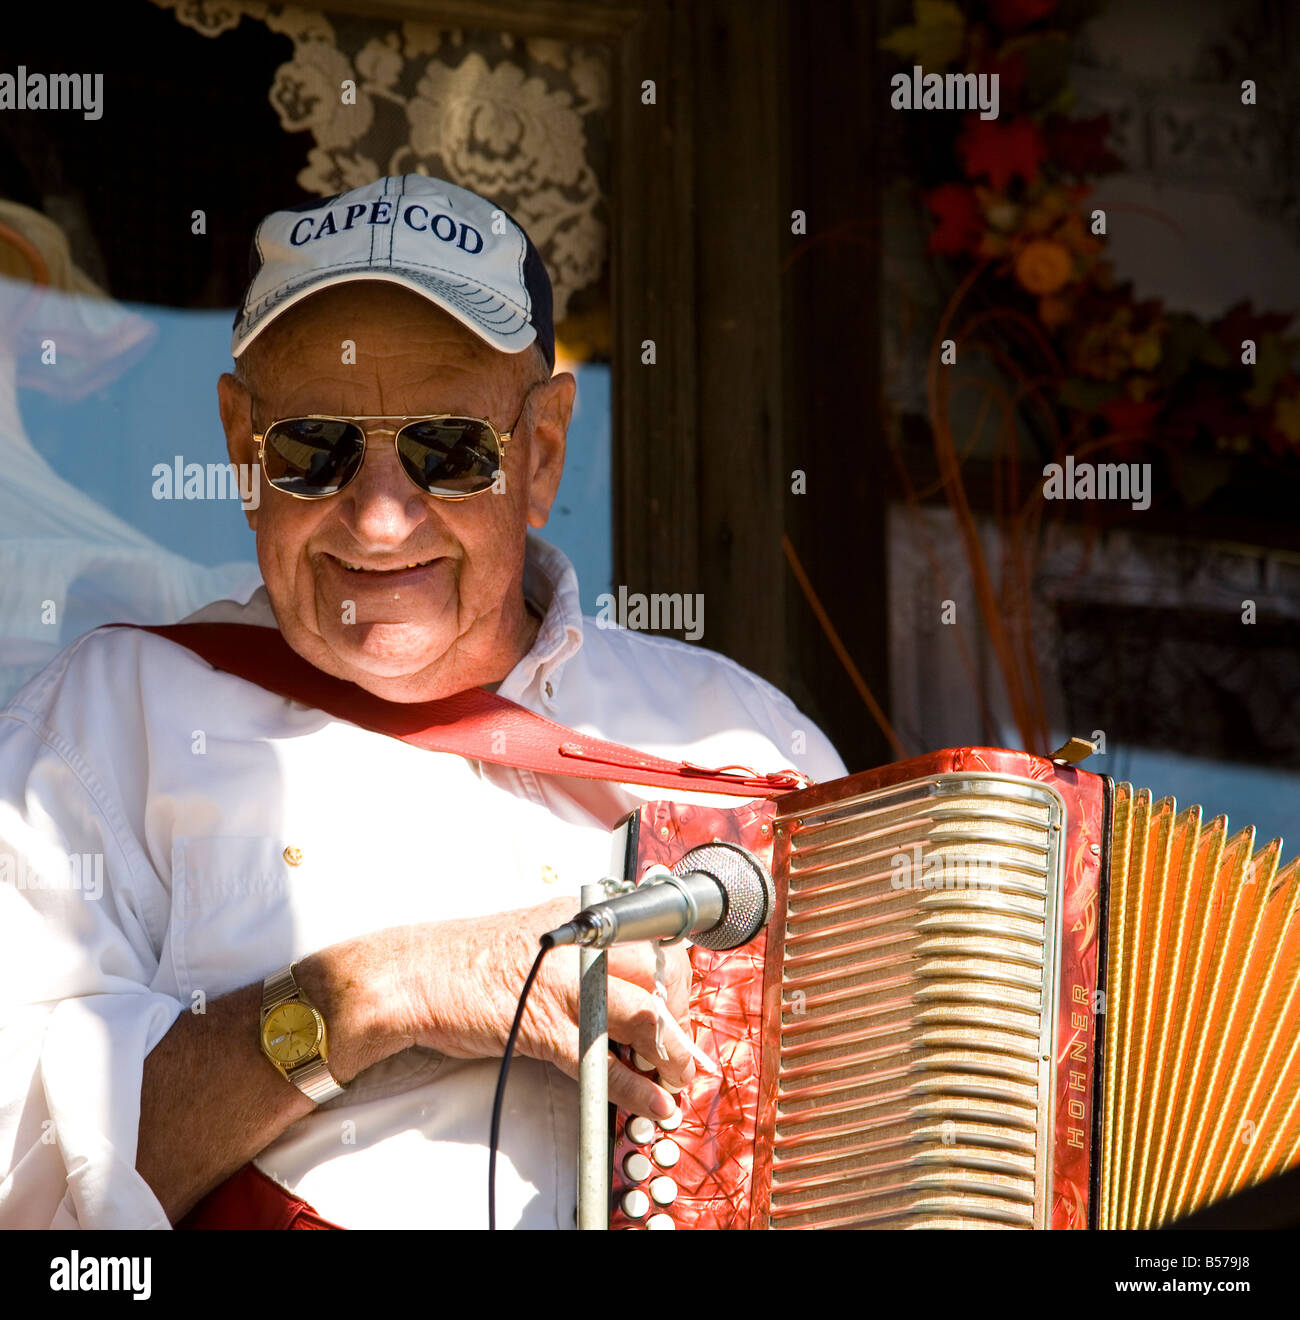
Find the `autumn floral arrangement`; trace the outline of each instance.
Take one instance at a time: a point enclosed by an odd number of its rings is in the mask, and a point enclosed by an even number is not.
[[[947,0],[915,0],[913,21],[889,32],[880,44],[906,64],[932,71],[999,75],[999,114],[985,119],[978,110],[915,116],[924,147],[912,160],[921,178],[921,199],[932,223],[927,239],[930,253],[952,260],[964,298],[975,286],[1020,319],[1043,351],[1047,387],[1038,397],[1050,401],[1059,452],[1089,450],[1106,459],[1165,453],[1174,485],[1187,497],[1192,485],[1178,481],[1183,458],[1239,457],[1267,468],[1300,464],[1300,339],[1286,334],[1292,312],[1257,312],[1244,301],[1210,322],[1152,299],[1137,300],[1131,282],[1117,282],[1095,219],[1090,182],[1124,167],[1108,147],[1109,118],[1072,119],[1067,57],[1073,30],[1100,8],[1067,0],[989,0],[959,5]],[[1203,489],[1184,503],[1194,505],[1209,492]]]

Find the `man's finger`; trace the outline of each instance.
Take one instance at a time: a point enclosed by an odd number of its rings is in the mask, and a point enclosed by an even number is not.
[[[653,944],[617,946],[610,952],[609,975],[652,992],[655,988],[655,960]],[[674,1017],[680,1020],[687,1016],[692,971],[686,950],[679,946],[670,946],[665,952],[664,977],[669,1007]]]
[[[648,1075],[628,1067],[611,1054],[609,1058],[608,1093],[610,1102],[626,1111],[655,1120],[670,1118],[678,1111],[675,1097],[654,1082]],[[577,1080],[579,1071],[579,1034],[576,1027],[560,1030],[547,1052],[547,1060],[570,1078]]]
[[[684,1086],[693,1078],[695,1070],[687,1038],[666,1028],[657,1032],[658,1020],[654,996],[627,982],[612,980],[609,985],[608,1010],[609,1032],[611,1039],[628,1045],[654,1065],[661,1075],[673,1086]],[[667,1057],[661,1057],[657,1048],[657,1039],[662,1041]]]
[[[609,1061],[609,1098],[616,1106],[633,1114],[640,1115],[656,1121],[670,1118],[678,1111],[675,1097],[653,1082],[648,1075],[633,1070],[612,1055]]]

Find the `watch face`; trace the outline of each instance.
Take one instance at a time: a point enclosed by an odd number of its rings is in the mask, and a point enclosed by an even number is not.
[[[321,1023],[317,1014],[310,1008],[298,1002],[291,1002],[275,1008],[266,1018],[262,1034],[266,1050],[277,1063],[286,1066],[299,1062],[316,1052],[321,1040]]]

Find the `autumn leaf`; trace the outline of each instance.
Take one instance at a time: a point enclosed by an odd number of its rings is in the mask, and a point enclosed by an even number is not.
[[[950,256],[958,255],[974,250],[983,233],[983,223],[979,205],[973,190],[964,184],[945,183],[929,191],[924,198],[927,207],[938,220],[927,241],[927,251],[936,254]]]
[[[1039,166],[1046,156],[1046,148],[1041,132],[1033,120],[1023,116],[1004,124],[1001,120],[983,120],[971,115],[963,128],[956,144],[968,176],[986,175],[996,190],[1003,191],[1012,178],[1017,176],[1031,183],[1038,175]]]
[[[1000,114],[1007,115],[1018,107],[1020,94],[1025,84],[1027,73],[1023,52],[1005,47],[1000,49],[985,48],[979,55],[976,62],[976,73],[998,77]]]
[[[965,45],[966,19],[958,6],[949,0],[915,0],[913,25],[896,29],[879,42],[880,47],[906,57],[911,57],[927,71],[944,69],[960,56]]]

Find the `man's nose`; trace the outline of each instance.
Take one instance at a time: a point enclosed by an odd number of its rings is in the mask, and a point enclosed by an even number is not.
[[[406,474],[396,453],[392,431],[376,430],[368,433],[365,457],[360,472],[338,497],[344,501],[343,517],[360,544],[397,545],[405,541],[419,524],[429,518],[428,502]]]

